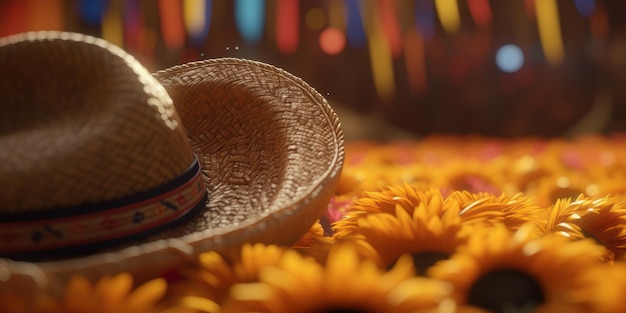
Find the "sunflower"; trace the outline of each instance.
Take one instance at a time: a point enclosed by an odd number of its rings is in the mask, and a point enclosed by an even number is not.
[[[4,282],[0,282],[0,312],[21,313],[26,313],[33,312],[37,296],[32,293],[30,289],[27,291],[21,290],[22,286],[18,286],[12,282]]]
[[[459,207],[460,215],[464,223],[484,223],[488,224],[503,223],[511,229],[517,229],[522,225],[532,220],[531,217],[542,209],[533,204],[531,199],[519,193],[513,196],[502,195],[498,196],[488,193],[480,193],[474,194],[467,191],[456,191],[446,198],[446,207]]]
[[[342,171],[339,180],[336,191],[336,195],[350,196],[356,194],[362,191],[360,187],[363,182],[366,178],[366,174],[354,167],[349,167],[346,165]]]
[[[593,172],[590,176],[590,180],[595,183],[590,183],[588,188],[597,190],[595,194],[604,195],[612,195],[616,200],[622,201],[626,201],[626,186],[623,181],[626,181],[626,168],[621,168],[612,170],[598,169],[592,169]]]
[[[164,279],[159,278],[145,283],[138,287],[133,287],[133,278],[128,272],[112,276],[107,276],[100,279],[96,282],[92,283],[82,276],[74,276],[58,290],[54,289],[41,288],[32,293],[26,293],[11,289],[6,285],[0,287],[0,312],[23,313],[31,312],[42,313],[64,313],[68,312],[77,313],[154,313],[159,312],[158,303],[165,293],[167,285]]]
[[[551,175],[556,169],[548,164],[542,163],[537,158],[537,157],[526,154],[516,158],[511,157],[510,163],[510,168],[507,170],[509,179],[512,184],[507,186],[506,190],[511,194],[521,192],[525,194],[530,194],[536,192],[538,183],[544,178]]]
[[[591,238],[606,248],[607,253],[603,259],[610,261],[615,258],[619,258],[626,253],[626,203],[622,202],[616,202],[612,197],[608,196],[596,199],[585,197],[581,195],[574,201],[567,199],[558,200],[545,214],[539,217],[539,225],[544,233],[555,233],[575,239],[587,238]]]
[[[591,306],[591,312],[600,313],[608,313],[623,312],[626,305],[626,299],[624,290],[626,290],[626,263],[620,262],[616,262],[613,266],[595,267],[587,270],[582,273],[584,279],[588,285],[593,286],[590,290]]]
[[[411,213],[401,205],[397,205],[395,214],[379,213],[372,213],[358,220],[358,227],[355,231],[358,238],[355,242],[363,255],[378,262],[380,266],[386,267],[390,265],[402,255],[408,253],[413,256],[415,268],[418,274],[423,274],[425,270],[435,262],[448,257],[455,251],[457,247],[465,242],[470,232],[470,226],[461,223],[461,219],[458,208],[445,209],[441,201],[439,206],[428,206],[424,203],[420,203]]]
[[[431,176],[431,171],[424,166],[419,164],[409,165],[389,164],[381,163],[379,164],[372,164],[365,166],[361,166],[354,168],[345,168],[342,172],[342,177],[340,183],[340,189],[338,189],[338,194],[344,196],[360,196],[363,192],[383,190],[390,185],[398,185],[407,184],[415,187],[419,189],[426,189],[436,187]],[[353,186],[349,189],[347,186]]]
[[[306,233],[296,242],[290,247],[294,248],[300,248],[302,249],[311,247],[314,243],[324,237],[324,229],[318,219],[318,221],[314,223]]]
[[[501,193],[505,184],[503,175],[501,174],[503,171],[502,162],[480,162],[476,160],[469,159],[461,159],[461,160],[449,162],[436,169],[437,175],[433,175],[435,178],[434,184],[439,187],[446,196],[455,191],[463,190],[475,193],[484,192],[497,194]]]
[[[599,189],[597,185],[591,183],[590,178],[579,172],[565,169],[561,171],[555,171],[552,175],[541,178],[537,184],[536,190],[529,190],[526,194],[535,198],[535,202],[541,206],[548,206],[554,203],[559,199],[574,199],[583,194],[587,196],[599,196]]]
[[[359,219],[372,213],[382,213],[395,214],[397,205],[403,208],[410,214],[418,207],[429,208],[427,209],[435,208],[435,210],[443,206],[443,197],[440,191],[434,188],[423,191],[415,188],[405,183],[402,187],[389,186],[381,191],[375,192],[365,192],[363,196],[354,201],[350,207],[346,210],[342,219],[334,223],[332,226],[334,232],[333,236],[336,240],[344,237],[354,235],[358,233],[358,221]]]
[[[496,312],[504,312],[508,310],[536,309],[540,312],[566,311],[571,312],[587,312],[591,301],[589,296],[591,285],[586,284],[581,274],[584,270],[606,265],[598,261],[603,252],[602,247],[589,240],[573,241],[555,234],[539,235],[530,222],[514,232],[501,225],[495,225],[490,229],[473,234],[466,245],[459,248],[451,258],[435,264],[428,272],[428,276],[450,282],[454,286],[456,298],[459,302],[481,307]]]
[[[422,186],[431,181],[425,166],[415,163],[414,152],[414,143],[403,144],[397,143],[387,145],[371,142],[354,142],[346,145],[346,158],[345,165],[340,178],[337,189],[337,195],[346,196],[356,196],[365,191],[379,190],[389,185],[408,183]]]
[[[247,282],[254,282],[258,280],[259,271],[266,266],[278,263],[287,248],[274,245],[254,244],[244,244],[235,260],[228,260],[217,252],[211,251],[200,254],[196,265],[182,269],[184,279],[172,285],[168,301],[173,307],[177,304],[181,307],[193,308],[210,313],[227,297],[230,287],[236,283]]]
[[[242,283],[232,286],[229,299],[222,308],[222,312],[271,312],[275,313],[286,312],[393,312],[402,313],[437,309],[441,305],[455,306],[448,297],[451,288],[447,283],[421,277],[414,277],[412,261],[409,256],[402,257],[389,271],[380,270],[373,262],[359,258],[354,247],[345,244],[335,246],[330,253],[327,264],[324,266],[293,251],[287,251],[279,264],[263,268],[259,274],[259,283]]]

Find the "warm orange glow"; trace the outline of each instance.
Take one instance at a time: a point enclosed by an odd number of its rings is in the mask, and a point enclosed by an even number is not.
[[[182,11],[182,0],[159,0],[158,3],[159,12],[162,36],[167,46],[172,49],[179,49],[183,46],[185,39],[185,34]]]
[[[64,24],[64,16],[63,11],[64,1],[60,0],[52,0],[42,1],[31,0],[27,1],[22,1],[21,4],[28,7],[27,11],[30,14],[24,15],[27,19],[27,30],[63,30]]]
[[[344,34],[340,30],[335,28],[330,27],[322,31],[319,38],[319,43],[322,50],[326,53],[330,55],[334,55],[339,53],[344,50],[345,44],[345,38]]]
[[[397,0],[378,0],[378,12],[380,21],[384,35],[387,40],[391,52],[394,57],[398,57],[402,52],[402,42],[400,29],[398,23],[399,19],[397,13]]]
[[[408,30],[405,36],[405,61],[408,81],[411,90],[414,94],[419,95],[423,94],[426,90],[427,86],[424,49],[424,44],[423,39],[419,32],[412,28]]]
[[[26,16],[26,8],[15,1],[9,1],[0,4],[2,9],[0,12],[0,36],[5,36],[15,34],[24,31],[24,27],[23,16]]]
[[[50,30],[63,30],[64,26],[64,2],[61,0],[41,1],[33,0],[24,0],[22,1],[0,1],[0,37],[27,31]]]
[[[564,53],[559,18],[559,14],[556,0],[535,0],[535,5],[539,35],[544,54],[548,62],[553,65],[558,65],[562,62]]]
[[[276,3],[276,41],[279,51],[285,54],[292,54],[297,50],[299,37],[299,18],[300,14],[299,9],[299,0],[277,0]]]

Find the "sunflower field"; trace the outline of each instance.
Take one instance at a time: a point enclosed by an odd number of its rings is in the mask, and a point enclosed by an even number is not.
[[[586,135],[568,139],[521,138],[513,139],[495,139],[466,136],[431,136],[418,141],[394,142],[353,141],[346,144],[346,158],[338,188],[323,216],[299,241],[290,246],[245,244],[238,259],[229,258],[210,251],[203,253],[189,267],[177,269],[177,274],[134,285],[132,276],[124,273],[92,283],[77,275],[59,290],[44,290],[29,302],[12,290],[0,290],[0,312],[84,313],[135,312],[143,313],[222,312],[382,313],[387,312],[624,312],[626,300],[626,135],[607,135]]]

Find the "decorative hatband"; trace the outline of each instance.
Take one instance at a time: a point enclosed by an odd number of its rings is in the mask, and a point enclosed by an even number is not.
[[[4,213],[0,214],[0,257],[22,260],[37,260],[82,255],[133,242],[143,239],[165,229],[171,228],[189,219],[204,208],[208,197],[198,162],[197,159],[182,175],[170,182],[144,192],[102,203],[97,203],[76,207],[36,212]]]

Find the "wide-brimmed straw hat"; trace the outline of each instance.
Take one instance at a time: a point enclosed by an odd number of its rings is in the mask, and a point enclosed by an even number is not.
[[[193,62],[151,74],[132,57],[121,49],[101,39],[75,33],[55,32],[34,32],[0,38],[0,281],[41,282],[53,279],[65,280],[77,272],[92,279],[120,272],[130,272],[140,281],[161,275],[208,249],[232,255],[247,241],[291,245],[319,218],[334,192],[343,163],[343,139],[340,123],[326,100],[303,80],[273,66],[253,61],[230,58]]]

